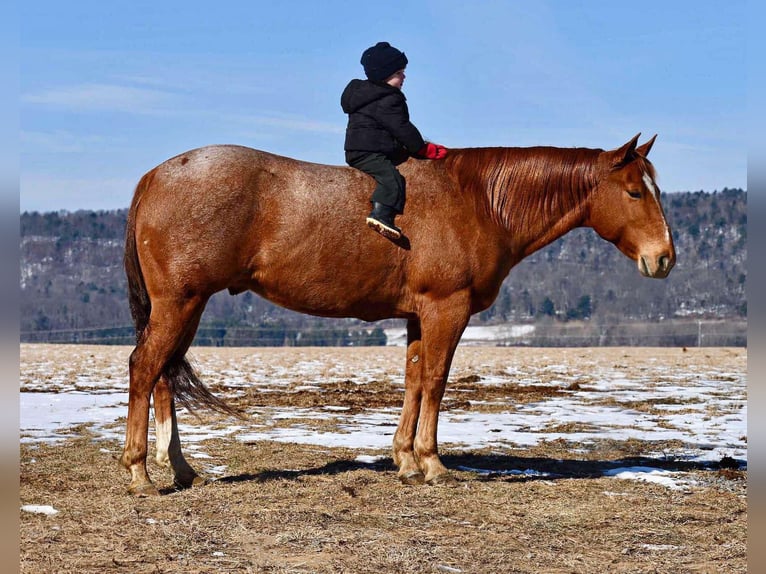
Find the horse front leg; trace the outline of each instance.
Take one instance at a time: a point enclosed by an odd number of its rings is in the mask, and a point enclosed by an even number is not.
[[[173,474],[174,484],[179,488],[183,489],[205,484],[205,480],[198,475],[182,454],[174,400],[170,386],[165,377],[161,377],[154,389],[153,395],[155,419],[156,449],[156,462],[161,466],[170,468]]]
[[[419,319],[409,319],[407,325],[407,347],[405,373],[405,396],[399,424],[393,440],[393,461],[399,467],[398,474],[401,481],[406,484],[422,484],[425,479],[423,472],[419,468],[414,452],[414,442],[418,419],[420,413],[422,392],[421,377],[423,361],[421,359],[421,331]]]
[[[422,352],[424,363],[422,367],[421,380],[422,393],[418,426],[414,444],[414,453],[427,484],[449,483],[454,480],[438,456],[437,438],[438,418],[440,405],[445,389],[454,353],[470,316],[470,300],[468,294],[458,293],[448,299],[432,303],[425,311],[421,318],[422,334]]]

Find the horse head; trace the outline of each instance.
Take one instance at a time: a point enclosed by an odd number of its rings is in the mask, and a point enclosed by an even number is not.
[[[589,208],[588,223],[600,236],[616,245],[619,250],[631,259],[635,260],[642,275],[654,278],[665,278],[675,264],[675,251],[671,233],[660,200],[660,191],[655,181],[655,170],[646,157],[655,140],[656,135],[641,146],[637,146],[639,134],[618,149],[602,152],[599,158],[599,181],[593,193]]]

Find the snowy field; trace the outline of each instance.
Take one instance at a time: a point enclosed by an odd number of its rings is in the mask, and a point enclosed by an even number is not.
[[[497,453],[562,440],[586,449],[597,441],[640,441],[646,445],[642,457],[714,463],[731,458],[739,468],[747,468],[746,349],[648,349],[644,348],[554,349],[468,347],[458,349],[439,422],[439,445],[450,450],[492,449]],[[225,461],[214,461],[205,451],[205,440],[215,437],[248,442],[262,440],[359,449],[361,463],[390,455],[391,440],[398,421],[399,404],[371,400],[369,408],[349,405],[331,394],[323,405],[321,395],[333,385],[346,384],[364,391],[372,385],[386,385],[403,396],[404,348],[327,349],[317,348],[234,349],[194,348],[190,354],[204,381],[217,394],[245,401],[255,398],[246,421],[216,415],[200,421],[182,410],[179,416],[182,445],[199,469],[212,476],[226,472]],[[95,439],[122,439],[127,408],[127,347],[21,345],[20,427],[22,443],[61,442],[86,428]],[[684,478],[657,467],[610,469],[610,476],[654,481],[676,489]],[[269,399],[320,395],[310,407],[269,403]],[[540,390],[539,400],[515,401],[514,395]],[[534,472],[522,468],[508,469],[509,473]]]

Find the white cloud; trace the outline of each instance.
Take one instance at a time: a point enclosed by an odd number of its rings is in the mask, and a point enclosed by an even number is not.
[[[204,94],[211,94],[219,97],[235,95],[252,97],[275,93],[274,89],[262,84],[254,83],[247,77],[238,72],[227,73],[218,69],[214,70],[196,68],[188,70],[179,68],[175,63],[171,69],[156,67],[151,74],[137,74],[131,75],[119,74],[112,77],[116,82],[164,90],[175,93]]]
[[[345,133],[345,126],[335,123],[318,121],[303,117],[295,116],[242,116],[238,118],[239,122],[290,130],[297,131],[338,134]]]
[[[213,118],[217,122],[229,122],[241,127],[254,126],[302,132],[341,134],[345,132],[345,125],[317,120],[298,115],[268,112],[257,114],[242,114],[222,112],[215,107],[205,108],[195,105],[190,97],[183,96],[178,92],[146,87],[99,83],[75,86],[52,88],[24,95],[21,100],[28,104],[51,107],[77,112],[116,112],[145,115],[161,115],[165,117],[191,117],[197,120]],[[74,137],[68,140],[64,133],[27,132],[27,142],[44,144],[59,151],[73,151],[77,146]],[[133,82],[149,84],[149,78],[132,78]],[[157,80],[155,84],[160,85],[161,81]]]
[[[170,110],[176,102],[177,95],[167,92],[154,89],[112,84],[95,83],[51,88],[22,96],[22,102],[30,104],[60,108],[76,111],[107,111],[143,114],[151,114]]]
[[[105,141],[103,137],[91,135],[78,134],[63,130],[59,130],[47,132],[26,130],[20,132],[20,141],[22,148],[22,152],[37,153],[80,153],[95,145],[100,145]]]

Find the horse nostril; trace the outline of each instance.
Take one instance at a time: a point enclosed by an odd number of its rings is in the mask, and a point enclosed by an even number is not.
[[[668,255],[663,255],[659,257],[658,261],[658,265],[659,269],[663,271],[667,271],[670,265],[670,259]]]

